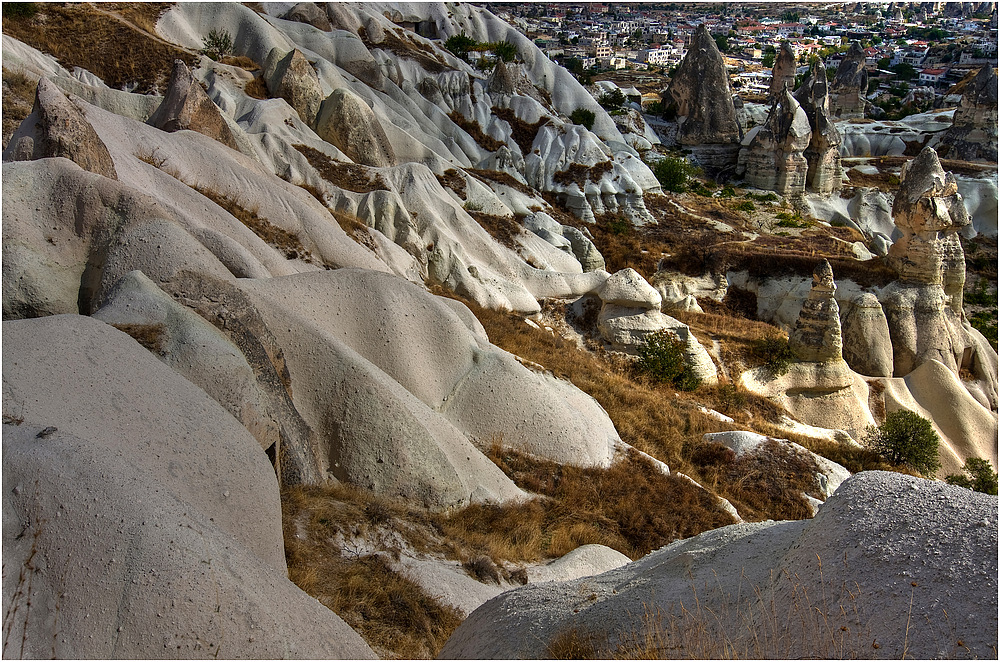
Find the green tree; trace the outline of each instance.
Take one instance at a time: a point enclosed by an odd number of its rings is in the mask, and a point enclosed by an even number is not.
[[[640,371],[655,381],[670,384],[681,390],[689,391],[697,388],[700,383],[699,379],[693,372],[692,368],[684,361],[683,344],[674,334],[667,330],[660,330],[646,336],[645,344],[639,349],[639,360],[637,366]]]
[[[618,110],[625,104],[627,100],[623,92],[618,87],[613,90],[605,93],[598,99],[598,103],[607,110]]]
[[[694,174],[695,170],[688,162],[681,158],[677,158],[666,156],[653,166],[652,170],[663,189],[673,192],[682,192],[686,190],[689,178]]]
[[[518,50],[514,44],[506,40],[491,44],[492,49],[495,54],[505,62],[512,62],[517,58]]]
[[[865,444],[892,464],[908,466],[924,475],[931,475],[941,467],[938,455],[939,437],[928,420],[909,410],[899,410],[889,414],[881,426],[869,426],[866,432]]]
[[[727,36],[719,34],[714,36],[714,39],[719,50],[721,52],[725,53],[729,51],[729,46]]]
[[[987,494],[998,495],[998,475],[987,460],[979,458],[968,458],[963,467],[964,474],[952,474],[946,477],[946,482]]]
[[[588,130],[592,129],[595,118],[595,115],[593,111],[583,108],[578,108],[569,115],[570,120],[575,124],[582,125]]]
[[[775,62],[776,57],[774,53],[765,53],[762,58],[762,66],[766,68],[772,68]]]
[[[461,59],[465,59],[466,55],[471,51],[476,49],[479,43],[462,32],[449,38],[445,42],[445,48]]]
[[[891,67],[891,70],[895,72],[899,80],[908,81],[916,77],[917,73],[915,68],[908,63],[903,62]]]
[[[232,38],[229,32],[224,30],[218,31],[212,28],[206,38],[201,53],[213,60],[217,61],[225,57],[230,54],[233,48],[233,43]]]

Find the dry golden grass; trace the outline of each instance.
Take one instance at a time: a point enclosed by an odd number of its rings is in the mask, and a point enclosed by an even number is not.
[[[257,71],[261,69],[260,65],[248,56],[239,56],[227,55],[220,60],[220,63],[227,65],[241,68],[249,72]]]
[[[29,116],[33,106],[37,82],[25,75],[23,71],[3,67],[2,72],[2,85],[3,89],[2,106],[3,117],[2,122],[2,147],[6,148],[12,135],[23,120]]]
[[[270,98],[266,83],[263,76],[255,76],[252,80],[248,81],[244,87],[244,90],[247,95],[253,98],[264,100]]]
[[[144,8],[140,5],[120,18],[107,10],[100,10],[87,3],[39,3],[40,10],[31,18],[4,18],[3,32],[55,57],[65,68],[82,67],[97,75],[112,88],[132,88],[139,93],[162,92],[166,87],[174,60],[180,59],[190,66],[197,62],[198,56],[161,41],[150,28],[153,15],[167,6]]]
[[[161,356],[164,352],[166,330],[164,324],[111,324],[117,329],[125,333],[130,336],[146,349]]]
[[[516,247],[516,238],[525,232],[524,228],[515,220],[509,217],[489,214],[473,209],[466,209],[470,216],[499,243],[508,248]]]
[[[566,170],[558,171],[553,174],[553,180],[557,183],[567,185],[571,183],[576,183],[582,191],[587,182],[599,182],[604,175],[612,170],[613,167],[610,161],[603,161],[589,167],[575,162],[570,163]]]
[[[330,212],[347,235],[360,244],[373,251],[376,251],[376,245],[367,225],[360,219],[356,216],[345,212],[335,210]]]
[[[492,112],[496,117],[507,122],[512,127],[512,136],[514,140],[520,148],[523,154],[527,155],[531,152],[531,148],[539,129],[550,120],[544,116],[536,122],[530,124],[519,118],[513,110],[509,108],[501,108],[494,105]]]
[[[461,200],[467,199],[467,184],[465,179],[455,168],[450,168],[444,171],[443,175],[435,175],[442,187],[447,188],[455,192]]]
[[[378,190],[389,190],[387,186],[378,173],[372,173],[367,167],[351,163],[342,163],[335,161],[320,151],[302,144],[297,144],[292,146],[303,155],[320,176],[336,186],[357,193],[367,193]]]
[[[161,15],[177,3],[155,2],[110,2],[101,4],[101,9],[117,14],[140,29],[153,35],[159,35],[156,31],[156,25]]]
[[[255,233],[258,237],[283,254],[288,259],[301,259],[308,263],[321,264],[321,260],[317,258],[306,248],[302,244],[298,236],[272,223],[260,215],[258,205],[249,204],[224,196],[216,191],[203,186],[195,185],[191,187],[224,209]]]
[[[474,120],[470,120],[456,110],[449,113],[448,117],[464,131],[472,137],[479,146],[488,151],[493,152],[502,147],[505,143],[486,134],[478,122]]]

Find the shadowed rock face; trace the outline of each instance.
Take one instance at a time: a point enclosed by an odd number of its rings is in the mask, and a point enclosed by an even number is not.
[[[810,145],[811,131],[807,116],[786,87],[774,101],[766,123],[754,137],[749,149],[746,168],[746,179],[749,185],[762,189],[773,190],[784,195],[804,191],[806,182],[807,162],[802,152]]]
[[[842,188],[842,171],[840,151],[841,139],[840,133],[830,117],[830,103],[829,90],[824,65],[818,61],[812,65],[809,73],[794,95],[808,118],[812,133],[809,145],[803,154],[808,164],[807,179],[807,188],[823,195]]]
[[[889,263],[900,275],[900,279],[904,282],[943,286],[951,307],[959,314],[962,309],[962,294],[965,278],[964,252],[957,235],[970,221],[953,175],[944,172],[936,152],[928,146],[917,157],[903,167],[901,184],[893,205],[893,214],[896,225],[904,235],[889,249]]]
[[[789,42],[783,42],[776,57],[775,63],[772,69],[772,79],[769,92],[769,100],[773,101],[776,98],[782,93],[786,85],[790,91],[794,88],[795,72],[795,56],[793,51]]]
[[[830,106],[833,117],[845,119],[864,117],[864,95],[867,90],[868,76],[865,68],[865,56],[864,51],[858,42],[854,42],[841,62],[836,75],[830,87],[830,93],[831,97]]]
[[[963,94],[959,107],[955,111],[952,128],[948,130],[939,149],[942,155],[953,159],[997,162],[998,90],[997,72],[991,65],[982,68]]]
[[[40,78],[38,85],[32,114],[12,136],[5,158],[13,160],[34,160],[53,157],[65,157],[77,163],[81,168],[112,179],[118,179],[112,158],[106,146],[77,106],[46,78]]]
[[[311,126],[315,120],[323,99],[321,86],[318,77],[311,64],[299,50],[295,49],[283,56],[278,49],[274,48],[269,53],[265,63],[263,77],[272,96],[283,98],[294,108],[302,121]]]
[[[213,103],[199,84],[195,82],[190,71],[183,61],[176,59],[171,75],[166,94],[162,103],[148,120],[149,124],[167,132],[183,130],[192,130],[212,138],[233,149],[238,150],[236,142],[218,107]]]
[[[683,118],[678,131],[678,141],[684,145],[735,145],[742,137],[722,56],[706,27],[701,24],[694,34],[689,51],[678,67],[670,86],[663,98],[664,107],[675,110],[679,120]],[[734,147],[733,153],[724,156],[721,161],[735,161],[736,152]]]
[[[821,362],[841,359],[841,354],[843,345],[839,315],[839,307],[834,296],[836,289],[832,269],[828,261],[824,259],[814,270],[812,288],[800,312],[795,328],[789,336],[789,343],[797,358],[802,361]]]

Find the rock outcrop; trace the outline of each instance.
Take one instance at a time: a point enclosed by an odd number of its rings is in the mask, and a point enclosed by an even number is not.
[[[621,568],[596,576],[555,584],[529,585],[504,594],[475,611],[455,632],[440,653],[443,659],[551,658],[554,643],[567,641],[572,631],[594,656],[671,654],[678,645],[690,656],[711,660],[732,653],[741,657],[784,658],[826,658],[873,653],[900,658],[904,651],[921,658],[994,655],[997,572],[997,548],[997,499],[953,486],[894,473],[870,471],[849,477],[811,520],[731,525],[671,544]],[[758,624],[781,614],[767,634]],[[838,632],[836,643],[820,633]],[[943,609],[950,615],[946,625],[939,620]],[[916,619],[928,626],[905,628]],[[958,576],[975,578],[957,582],[950,579]]]
[[[285,99],[307,125],[312,126],[316,119],[320,106],[323,101],[322,90],[317,74],[305,56],[297,48],[284,55],[275,47],[269,52],[263,68],[263,77],[271,96]]]
[[[888,252],[889,263],[898,273],[902,283],[941,285],[952,310],[961,315],[965,273],[964,252],[958,235],[970,222],[953,174],[944,172],[935,149],[927,147],[913,160],[904,165],[900,187],[895,197],[892,211],[896,226],[902,233]]]
[[[236,141],[228,125],[223,118],[219,109],[206,94],[199,83],[195,81],[190,71],[183,61],[175,60],[167,91],[161,104],[148,120],[148,124],[168,132],[183,130],[192,130],[212,138],[233,149],[238,150]]]
[[[598,320],[598,329],[613,350],[634,354],[645,344],[648,335],[662,331],[667,331],[682,343],[685,363],[691,366],[694,373],[703,383],[713,384],[718,382],[717,368],[705,349],[684,324],[660,311],[661,299],[660,294],[636,272],[629,267],[613,274],[597,293],[602,302]]]
[[[836,289],[832,269],[828,261],[824,259],[814,270],[812,286],[807,299],[804,302],[794,329],[789,335],[789,346],[799,361],[820,362],[841,359],[843,345],[839,315],[839,307],[834,296]]]
[[[4,160],[32,160],[55,157],[64,157],[76,162],[82,169],[113,179],[117,179],[115,166],[107,147],[76,104],[68,98],[52,83],[43,77],[39,80],[32,112],[15,132],[4,155]]]
[[[748,185],[756,188],[776,191],[784,196],[805,191],[808,165],[803,153],[810,143],[812,133],[807,115],[786,87],[774,100],[767,120],[754,136],[749,146],[745,166],[745,178]]]
[[[790,91],[795,88],[795,80],[796,58],[789,42],[783,40],[776,56],[772,71],[772,77],[769,89],[768,101],[772,102],[782,94],[786,87]]]
[[[830,116],[830,99],[825,67],[820,60],[812,65],[808,74],[794,95],[808,118],[811,130],[810,142],[804,153],[808,165],[807,176],[807,188],[811,191],[822,194],[828,194],[843,187],[840,147],[842,142],[840,132]]]
[[[333,29],[330,20],[325,11],[313,2],[301,2],[290,8],[283,17],[286,20],[306,23],[320,30],[328,32]]]
[[[663,95],[664,112],[677,118],[679,125],[677,140],[683,146],[692,149],[699,164],[712,175],[736,163],[742,133],[732,100],[732,94],[723,58],[705,23],[696,29],[687,53],[675,71],[668,89]]]
[[[892,344],[886,316],[876,296],[872,293],[864,292],[854,297],[852,304],[844,314],[841,323],[843,346],[843,357],[854,372],[870,377],[891,377],[893,370]]]
[[[358,96],[346,88],[338,88],[327,99],[322,102],[316,122],[315,130],[319,136],[337,147],[353,161],[360,164],[378,167],[395,166],[397,162],[393,148],[379,120],[368,105]]]
[[[867,93],[868,77],[865,67],[865,53],[859,42],[854,42],[846,53],[830,86],[830,110],[832,117],[840,119],[852,119],[864,117],[865,94]]]
[[[998,120],[998,85],[997,70],[988,65],[981,69],[974,79],[966,87],[959,105],[954,114],[952,127],[945,133],[938,149],[941,156],[952,159],[997,162]]]
[[[3,321],[3,482],[3,563],[11,574],[3,581],[3,602],[9,618],[7,655],[66,658],[143,658],[224,656],[254,658],[376,657],[364,641],[338,617],[289,581],[283,551],[279,490],[272,466],[255,439],[222,407],[124,333],[100,321],[77,315],[58,315],[35,320]]]

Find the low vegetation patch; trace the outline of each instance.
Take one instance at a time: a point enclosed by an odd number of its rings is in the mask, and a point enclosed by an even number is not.
[[[37,81],[30,79],[23,71],[9,69],[5,67],[2,70],[2,86],[3,90],[2,101],[2,147],[6,148],[13,134],[23,120],[29,116],[32,110],[37,86]]]
[[[496,117],[507,122],[512,127],[512,137],[521,150],[522,154],[526,155],[530,153],[533,144],[538,132],[541,127],[550,122],[550,118],[544,116],[534,123],[529,123],[519,118],[513,110],[509,108],[502,108],[494,106],[491,111]]]
[[[487,183],[492,182],[507,186],[524,194],[530,197],[536,197],[539,193],[522,183],[506,172],[500,171],[469,168],[464,171]]]
[[[898,410],[887,415],[885,420],[880,426],[869,426],[864,441],[867,446],[894,465],[905,465],[925,476],[932,476],[941,466],[939,458],[939,437],[928,420],[911,411],[905,410]]]
[[[303,155],[319,175],[337,187],[357,193],[368,193],[378,190],[389,190],[388,186],[381,177],[380,173],[373,173],[366,167],[351,163],[339,163],[317,149],[301,144],[297,144],[292,146]]]
[[[117,329],[125,333],[130,336],[146,349],[158,355],[163,355],[165,351],[166,331],[164,324],[111,324]]]
[[[451,112],[448,116],[452,121],[473,138],[480,147],[490,152],[494,152],[504,146],[504,142],[487,135],[477,121],[468,119],[456,110]]]
[[[566,170],[555,172],[552,179],[557,183],[564,185],[575,183],[583,190],[587,182],[599,182],[604,175],[612,171],[613,167],[611,161],[602,161],[589,167],[575,162],[571,163]]]
[[[570,121],[575,124],[584,126],[586,129],[591,130],[596,119],[593,111],[583,108],[576,108],[569,116]]]
[[[171,6],[164,3],[144,5],[120,16],[104,4],[74,3],[37,3],[37,10],[26,16],[4,18],[2,31],[45,53],[52,54],[66,69],[81,67],[97,75],[110,87],[143,93],[162,93],[166,88],[174,60],[181,59],[190,67],[196,64],[197,56],[162,41],[149,28],[158,16]]]
[[[376,245],[367,225],[360,219],[356,216],[342,211],[331,210],[330,212],[347,235],[356,242],[366,247],[370,250],[376,251]]]
[[[664,190],[679,193],[687,190],[689,181],[700,171],[684,159],[667,156],[653,165],[652,170],[657,179]]]
[[[646,336],[645,343],[639,348],[639,359],[636,366],[640,373],[656,382],[668,383],[681,390],[688,391],[696,390],[701,381],[694,373],[690,365],[686,363],[684,355],[684,344],[673,334],[665,329]]]
[[[427,44],[411,38],[405,30],[399,29],[390,29],[384,30],[384,38],[377,44],[371,41],[364,27],[358,29],[358,35],[369,50],[376,49],[386,50],[399,57],[415,61],[427,72],[433,74],[454,70],[441,55],[432,47]]]
[[[466,210],[477,223],[502,245],[512,249],[517,246],[516,239],[519,235],[525,232],[522,226],[513,218],[485,213],[470,206]]]
[[[443,175],[435,175],[439,183],[444,187],[453,191],[463,200],[467,200],[467,183],[464,177],[454,168],[446,169]]]
[[[979,458],[968,458],[963,467],[963,473],[947,475],[946,480],[949,484],[960,486],[979,492],[996,496],[998,492],[998,475],[987,460]]]

